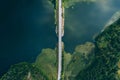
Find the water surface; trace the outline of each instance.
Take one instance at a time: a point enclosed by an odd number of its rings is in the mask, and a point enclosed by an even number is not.
[[[87,2],[82,3],[78,3],[73,7],[69,8],[65,10],[65,35],[63,41],[64,39],[65,46],[65,50],[69,52],[73,52],[75,47],[76,46],[80,44],[82,44],[88,41],[89,41],[93,42],[94,40],[94,35],[98,34],[102,29],[104,26],[109,20],[115,12],[120,10],[120,0],[97,0],[96,2],[92,3],[85,3]]]
[[[55,47],[57,42],[57,38],[55,33],[54,20],[54,15],[53,8],[52,8],[43,0],[1,0],[0,3],[0,75],[8,70],[9,66],[14,64],[25,61],[29,62],[33,62],[37,56],[41,51],[44,48],[53,48]]]

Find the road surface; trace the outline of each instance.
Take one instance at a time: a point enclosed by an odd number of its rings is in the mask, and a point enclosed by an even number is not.
[[[62,5],[62,0],[58,0],[58,7],[57,11],[58,21],[57,22],[58,26],[57,24],[58,29],[57,27],[58,39],[58,79],[56,80],[61,80],[62,64],[62,38],[64,34],[64,16],[63,18],[64,13],[63,9],[64,9]]]

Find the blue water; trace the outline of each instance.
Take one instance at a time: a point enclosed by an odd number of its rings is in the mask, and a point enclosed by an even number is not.
[[[75,46],[82,44],[88,41],[94,42],[94,39],[95,35],[99,34],[99,33],[104,26],[109,20],[115,12],[120,10],[120,0],[97,0],[97,2],[93,3],[77,3],[76,5],[65,10],[65,33],[64,40],[65,46],[65,50],[69,52],[73,52],[75,48]]]
[[[53,48],[56,46],[57,42],[57,38],[55,33],[54,18],[54,13],[52,8],[51,7],[47,7],[49,6],[45,1],[39,0],[0,0],[0,75],[4,73],[9,69],[10,65],[25,61],[29,62],[33,62],[41,51],[41,49],[46,48]]]

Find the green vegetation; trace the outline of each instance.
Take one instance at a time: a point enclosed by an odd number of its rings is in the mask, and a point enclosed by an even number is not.
[[[83,45],[80,45],[75,48],[75,52],[72,54],[72,58],[65,71],[66,72],[65,76],[66,74],[65,79],[66,80],[73,80],[74,76],[75,78],[77,74],[82,70],[90,65],[94,58],[94,49],[95,47],[93,43],[87,42]]]
[[[76,80],[118,80],[116,79],[120,80],[119,75],[120,77],[120,73],[119,71],[120,65],[118,68],[118,64],[120,57],[120,18],[118,21],[113,24],[109,26],[100,34],[96,37],[95,41],[96,49],[95,54],[95,58],[91,65],[87,68],[85,69],[80,72],[79,73],[76,78]]]
[[[57,78],[57,53],[56,55],[57,51],[56,50],[50,49],[43,49],[41,53],[37,58],[35,64],[35,65],[38,69],[43,70],[41,71],[45,73],[43,74],[47,74],[46,75],[49,79],[50,80],[56,80]]]
[[[30,79],[33,80],[48,80],[48,78],[42,73],[44,72],[42,72],[33,65],[29,63],[24,62],[22,63],[16,64],[12,66],[11,67],[7,73],[3,75],[1,79],[0,80],[30,80],[28,78],[28,74],[30,74]]]

